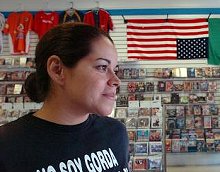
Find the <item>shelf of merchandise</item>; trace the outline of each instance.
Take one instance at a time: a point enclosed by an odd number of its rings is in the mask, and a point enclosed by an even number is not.
[[[132,171],[166,171],[165,152],[164,142],[165,138],[165,125],[162,113],[161,97],[156,94],[152,92],[146,92],[149,96],[150,101],[137,99],[138,96],[140,98],[143,93],[143,87],[141,87],[142,83],[148,81],[149,76],[145,75],[145,69],[143,69],[143,75],[141,78],[134,76],[131,78],[129,66],[120,64],[119,69],[118,75],[121,80],[121,85],[118,91],[118,97],[116,102],[116,106],[115,110],[114,117],[122,122],[126,125],[130,142],[129,147],[130,155],[131,159],[130,163],[131,165]],[[128,91],[128,83],[138,82],[140,86],[139,92],[132,90]],[[124,76],[126,69],[128,69],[125,78]]]
[[[17,54],[15,55],[10,53],[9,41],[8,40],[8,35],[3,34],[3,51],[0,55],[0,125],[7,123],[16,119],[24,115],[33,110],[39,109],[43,105],[37,103],[31,102],[27,96],[24,89],[24,82],[26,78],[31,72],[35,71],[34,54],[35,48],[38,41],[38,37],[35,33],[31,31],[30,34],[30,51],[26,54]]]
[[[1,57],[0,72],[0,125],[1,125],[14,120],[26,114],[32,110],[37,109],[39,109],[40,105],[40,104],[35,103],[31,102],[29,98],[27,96],[24,89],[24,82],[26,78],[31,72],[35,71],[35,69],[29,66],[24,66],[29,63],[30,63],[30,61],[28,62],[21,57],[16,57],[17,61],[16,65],[13,62],[10,66],[6,61],[9,62],[9,60],[7,60],[3,57]],[[22,60],[22,65],[19,66],[19,63],[18,63],[21,58]],[[11,56],[10,59],[13,60],[13,56]],[[25,64],[24,63],[23,65],[24,61],[26,61]],[[9,57],[6,58],[9,59]]]
[[[118,99],[122,99],[122,105],[124,100],[127,101],[131,99],[139,102],[139,104],[145,105],[145,108],[150,108],[150,103],[146,103],[145,101],[153,101],[157,98],[161,101],[162,111],[163,127],[162,129],[164,134],[163,147],[165,149],[162,153],[161,151],[163,168],[172,165],[200,165],[200,157],[203,164],[216,164],[220,163],[220,155],[218,154],[220,145],[219,137],[220,129],[220,113],[218,109],[220,108],[220,94],[219,90],[220,80],[219,82],[220,74],[220,68],[214,66],[196,67],[188,66],[180,67],[157,68],[152,66],[149,68],[145,63],[137,62],[120,62],[118,75],[121,79],[121,85],[118,94]],[[172,138],[168,138],[167,131],[168,133],[167,122],[168,117],[166,109],[170,107],[177,108],[183,107],[184,111],[182,118],[185,122],[186,116],[185,111],[186,107],[193,107],[195,111],[199,106],[200,110],[195,114],[190,114],[197,120],[200,118],[202,123],[204,118],[213,120],[208,123],[205,127],[197,121],[195,127],[192,127],[191,130],[199,129],[203,129],[203,138],[198,138],[195,135],[194,142],[191,138],[180,144],[178,142],[179,147],[174,146],[175,142],[173,140],[173,148],[172,145]],[[215,111],[209,111],[205,114],[204,108],[208,106],[214,107]],[[126,118],[130,119],[129,110],[129,104],[128,106],[126,116],[122,121],[126,123]],[[182,74],[178,76],[175,76],[177,70],[182,70]],[[186,88],[184,90],[184,85],[191,84],[192,89]],[[195,96],[200,100],[198,101],[189,98]],[[177,95],[181,99],[177,101],[173,95]],[[203,139],[204,147],[199,147]],[[192,85],[199,85],[199,88],[193,88]],[[167,144],[166,140],[171,140],[171,144]],[[139,121],[139,115],[137,111],[136,117]],[[131,143],[135,143],[138,141],[133,139]],[[208,133],[211,131],[215,132],[213,135]],[[185,143],[185,146],[180,147],[181,144]],[[115,111],[115,115],[117,118],[117,111]],[[116,106],[116,110],[121,107]],[[218,121],[214,124],[214,119]],[[128,128],[128,132],[130,132],[131,128]],[[135,153],[131,155],[135,158]],[[175,85],[177,90],[173,89]],[[176,141],[182,142],[181,139]],[[213,73],[209,73],[211,69]],[[195,147],[191,146],[195,143]],[[151,150],[149,146],[147,150]],[[164,85],[161,88],[160,84]],[[208,97],[210,99],[207,103]],[[167,148],[168,145],[172,147]],[[186,101],[186,96],[188,100]],[[202,115],[202,110],[204,111]],[[187,129],[183,126],[187,131]]]

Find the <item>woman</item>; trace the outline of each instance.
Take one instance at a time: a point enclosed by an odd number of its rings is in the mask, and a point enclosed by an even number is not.
[[[9,172],[32,172],[73,172],[92,171],[90,172],[110,171],[121,172],[128,171],[128,142],[127,133],[124,125],[116,120],[105,116],[111,113],[116,97],[116,89],[119,85],[120,81],[115,73],[117,66],[117,53],[112,40],[108,35],[94,27],[80,23],[65,23],[54,28],[45,34],[39,42],[36,48],[36,72],[30,75],[27,79],[25,85],[26,92],[31,99],[36,102],[43,102],[43,107],[36,112],[26,115],[13,122],[6,124],[0,128],[0,171]]]

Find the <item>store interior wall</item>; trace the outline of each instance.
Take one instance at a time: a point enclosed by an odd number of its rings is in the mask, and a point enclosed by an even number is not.
[[[4,12],[17,11],[21,11],[28,10],[26,11],[51,10],[62,11],[72,6],[71,2],[73,2],[73,7],[80,10],[87,10],[93,8],[97,6],[107,9],[161,9],[176,8],[174,9],[183,8],[220,8],[220,1],[212,0],[186,0],[182,1],[178,0],[139,0],[137,1],[129,0],[76,0],[23,0],[0,0],[0,11]],[[113,22],[115,25],[115,31],[110,33],[110,34],[114,41],[115,42],[119,57],[119,61],[127,61],[126,29],[126,25],[123,20],[122,16],[118,15],[112,16]],[[197,60],[191,61],[189,60],[183,63],[179,63],[179,61],[154,61],[137,64],[147,68],[154,68],[155,66],[160,67],[182,67],[187,65],[187,67],[206,67],[207,63],[206,60]],[[33,57],[34,55],[34,49],[37,42],[37,38],[35,34],[32,34],[31,36],[32,43],[31,52],[28,56]],[[219,155],[213,154],[212,158],[208,157],[209,161],[205,160],[206,164],[211,163],[217,164],[220,160]],[[172,163],[177,164],[179,162],[183,163],[182,159],[174,158],[171,157],[170,164],[173,165]],[[125,16],[127,19],[132,18],[139,18],[148,17],[150,16],[134,16]],[[152,16],[149,17],[166,17],[166,16]],[[6,57],[9,55],[5,53],[2,57]],[[189,161],[193,162],[191,158],[187,157]],[[7,45],[6,38],[5,36],[5,45]],[[174,160],[178,160],[178,162],[174,163]]]
[[[220,8],[220,1],[216,0],[183,0],[185,1],[179,0],[136,0],[138,1],[130,0],[15,0],[1,0],[0,3],[0,11],[5,11],[26,10],[30,10],[28,11],[37,10],[62,10],[69,7],[72,1],[73,3],[74,8],[76,8],[80,10],[84,10],[96,7],[98,2],[99,7],[101,7],[107,9],[139,9],[170,8]]]

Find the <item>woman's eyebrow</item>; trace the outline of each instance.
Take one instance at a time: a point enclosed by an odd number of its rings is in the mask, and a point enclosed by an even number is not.
[[[107,62],[109,64],[111,64],[111,61],[109,59],[103,58],[100,58],[96,59],[96,61],[103,60]]]

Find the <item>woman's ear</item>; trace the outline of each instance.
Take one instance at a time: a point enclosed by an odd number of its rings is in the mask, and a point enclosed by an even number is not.
[[[54,55],[53,55],[49,57],[47,61],[47,67],[48,75],[50,76],[51,80],[52,80],[56,83],[60,85],[63,85],[64,83],[64,68],[63,64],[61,60],[58,56]]]

